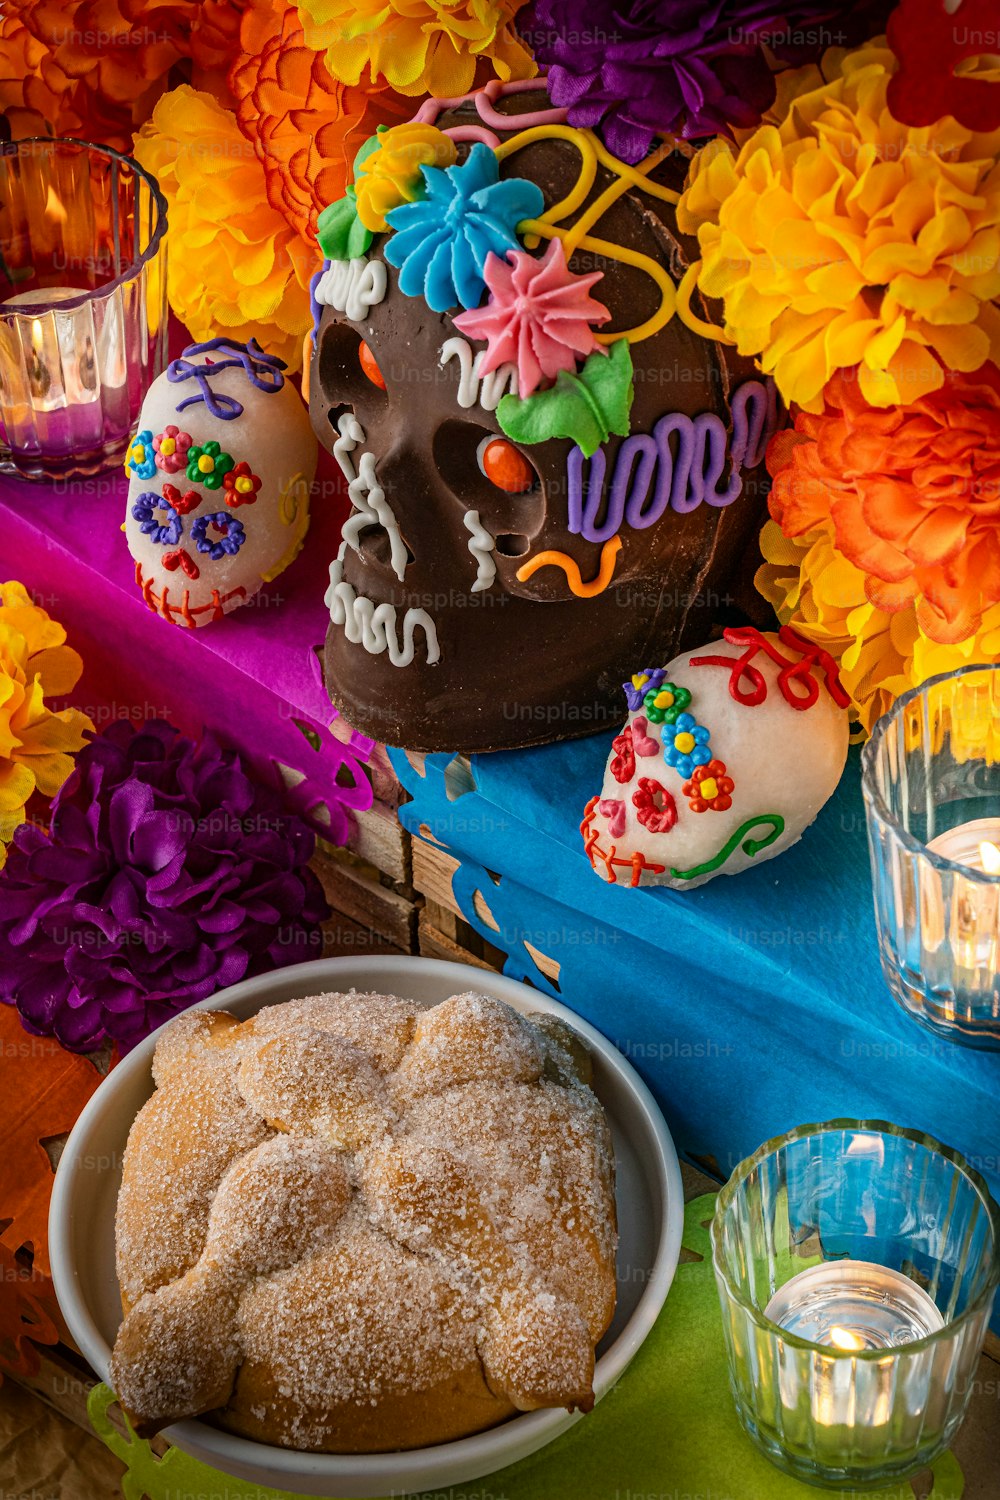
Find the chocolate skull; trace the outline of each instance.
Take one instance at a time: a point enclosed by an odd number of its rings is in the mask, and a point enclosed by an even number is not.
[[[136,567],[136,581],[149,607],[172,623],[192,628],[211,623],[245,603],[294,559],[303,544],[309,520],[309,496],[316,465],[316,445],[302,400],[283,376],[284,362],[265,354],[252,340],[249,347],[221,338],[189,346],[149,388],[125,462],[130,479],[124,532]]]
[[[578,206],[558,220],[566,229],[606,194],[606,211],[589,216],[587,236],[564,263],[611,317],[594,325],[600,335],[652,327],[650,335],[605,345],[576,370],[597,372],[589,387],[541,377],[536,393],[518,392],[524,368],[514,359],[484,372],[485,349],[457,298],[445,312],[432,309],[450,295],[434,283],[463,280],[459,256],[417,247],[412,264],[401,255],[416,231],[375,234],[365,252],[327,261],[314,286],[317,322],[309,408],[314,427],[345,473],[354,507],[330,573],[326,679],[331,698],[354,728],[406,748],[486,750],[588,733],[615,718],[621,679],[636,659],[663,660],[710,634],[755,550],[765,497],[762,458],[778,418],[774,388],[731,348],[703,333],[704,306],[669,315],[693,251],[675,229],[673,203],[685,173],[684,157],[664,155],[643,179],[604,152],[595,160],[588,133],[566,128],[537,85],[495,85],[461,103],[430,100],[417,117],[452,135],[456,164],[436,178],[425,168],[430,219],[449,180],[499,145],[499,183],[523,183],[524,204],[539,188],[545,215],[575,192]],[[581,438],[591,419],[585,407],[627,397],[629,355],[633,393],[625,426],[599,409],[597,443]],[[539,215],[528,211],[517,226],[522,246],[541,257],[551,244],[524,226]],[[470,246],[487,220],[489,198],[470,198],[487,206],[467,233]],[[637,254],[654,263],[659,280],[629,261]],[[552,409],[565,384],[570,407]],[[569,277],[578,308],[585,288]]]

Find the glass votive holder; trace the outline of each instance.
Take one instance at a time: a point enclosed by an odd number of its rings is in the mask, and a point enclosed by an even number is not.
[[[1000,667],[972,665],[931,679],[900,698],[876,726],[862,754],[862,783],[866,812],[881,963],[891,993],[909,1014],[931,1030],[972,1046],[1000,1048]]]
[[[711,1239],[728,1355],[731,1388],[742,1425],[772,1463],[806,1483],[830,1487],[876,1487],[918,1472],[949,1445],[963,1419],[1000,1275],[1000,1214],[981,1178],[954,1152],[926,1136],[883,1123],[842,1121],[804,1126],[767,1143],[739,1166],[719,1195]]]
[[[154,179],[130,158],[110,149],[70,139],[32,138],[0,145],[0,471],[33,480],[94,474],[123,458],[147,386],[164,368],[166,349],[166,202]]]

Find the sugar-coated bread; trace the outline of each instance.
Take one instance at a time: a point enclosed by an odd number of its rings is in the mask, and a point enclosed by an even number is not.
[[[495,998],[465,992],[427,1010],[400,998],[352,992],[289,1001],[240,1024],[228,1013],[188,1012],[166,1028],[153,1057],[155,1088],[128,1135],[116,1225],[118,1270],[124,1313],[110,1372],[121,1404],[142,1437],[175,1421],[208,1413],[224,1427],[260,1441],[312,1451],[373,1452],[427,1446],[485,1430],[519,1411],[545,1406],[592,1407],[595,1346],[610,1323],[615,1303],[614,1157],[607,1121],[589,1086],[589,1056],[572,1031],[549,1018],[526,1018]]]

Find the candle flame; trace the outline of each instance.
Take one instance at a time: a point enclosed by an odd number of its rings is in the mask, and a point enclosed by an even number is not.
[[[829,1331],[830,1344],[841,1350],[853,1352],[864,1350],[866,1346],[864,1340],[850,1330],[835,1324]]]
[[[65,223],[68,217],[67,211],[51,185],[49,185],[48,190],[45,211],[48,218],[59,223]]]
[[[985,840],[979,844],[979,855],[985,873],[993,875],[1000,874],[1000,848],[994,843]]]

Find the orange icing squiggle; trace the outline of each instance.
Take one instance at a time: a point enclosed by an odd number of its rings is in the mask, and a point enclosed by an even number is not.
[[[556,550],[545,550],[533,556],[517,570],[516,579],[524,583],[543,567],[552,566],[558,567],[565,573],[568,585],[572,593],[578,598],[592,598],[604,591],[610,583],[616,566],[617,555],[622,546],[621,537],[616,535],[608,540],[602,548],[598,573],[590,582],[584,583],[579,566],[575,560],[567,554]]]

